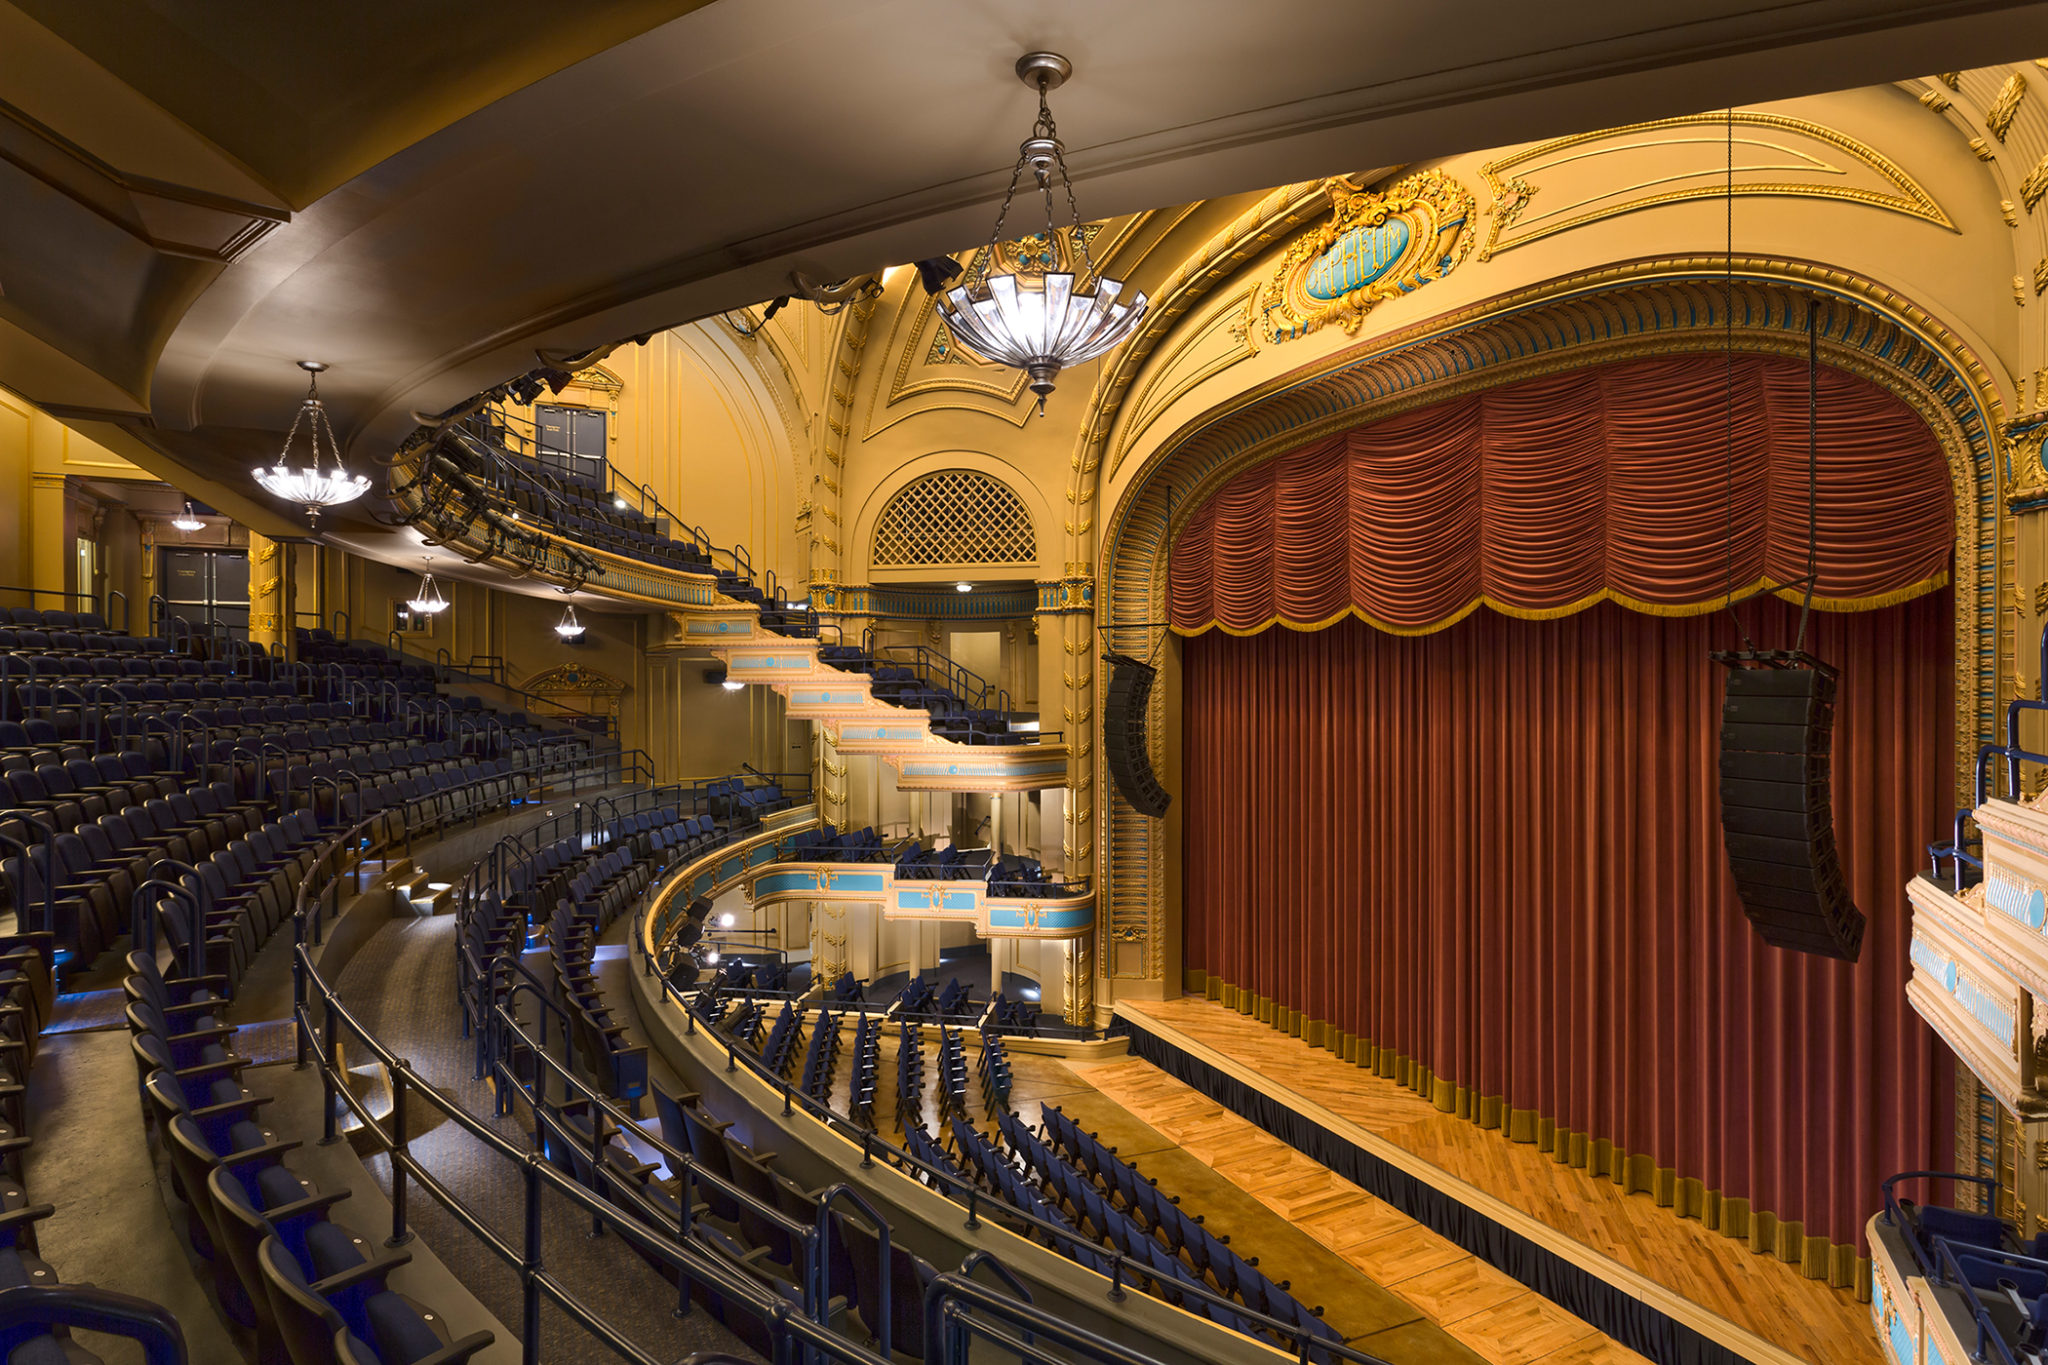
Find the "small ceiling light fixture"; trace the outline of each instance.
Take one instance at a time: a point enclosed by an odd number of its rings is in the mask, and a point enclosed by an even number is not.
[[[964,581],[959,581],[954,584],[956,592],[964,594],[972,592],[973,588],[971,583]]]
[[[275,466],[255,468],[251,474],[267,492],[285,501],[297,503],[307,511],[309,526],[316,528],[321,509],[349,503],[366,494],[372,483],[367,476],[349,474],[343,464],[338,444],[317,392],[317,375],[328,367],[321,361],[301,361],[297,364],[309,374],[309,390],[290,428]],[[303,464],[293,468],[293,448],[302,426],[307,427],[309,450]],[[325,437],[325,451],[334,466],[329,470],[320,469],[323,433]]]
[[[1057,132],[1047,101],[1048,91],[1063,85],[1073,72],[1071,62],[1056,53],[1035,52],[1020,58],[1015,68],[1020,79],[1039,93],[1039,113],[1028,138],[1024,141],[989,244],[992,260],[1018,184],[1028,164],[1045,201],[1047,246],[1057,241],[1053,197],[1054,171],[1064,189],[1070,212],[1070,240],[1078,249],[1087,273],[1079,281],[1073,272],[1048,272],[1033,279],[1020,274],[990,275],[982,285],[959,285],[942,294],[935,306],[956,340],[989,360],[1026,371],[1041,415],[1061,369],[1099,357],[1133,333],[1149,305],[1142,291],[1123,303],[1124,282],[1103,277],[1092,260]]]
[[[734,913],[729,911],[721,914],[719,921],[720,927],[725,928],[732,928],[736,923],[736,917]]]
[[[446,610],[449,605],[439,588],[431,571],[423,574],[418,590],[405,604],[414,613],[431,616],[436,615]],[[424,556],[424,562],[431,563],[431,556]]]
[[[586,627],[578,620],[573,603],[565,605],[564,617],[554,626],[555,633],[565,642],[579,640],[584,635]]]
[[[613,500],[613,505],[616,510],[625,510],[628,505],[625,499],[620,496],[615,496]]]
[[[743,682],[727,678],[721,684],[724,691],[731,692],[735,692],[743,690],[747,685]]]
[[[192,503],[189,499],[184,502],[183,511],[171,520],[170,525],[182,533],[190,534],[204,529],[205,523],[195,514]]]

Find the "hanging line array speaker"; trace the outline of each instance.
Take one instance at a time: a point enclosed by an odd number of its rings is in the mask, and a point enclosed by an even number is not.
[[[1832,818],[1830,762],[1836,674],[1831,666],[1799,651],[1747,651],[1712,655],[1727,668],[1719,752],[1719,791],[1724,844],[1740,901],[1755,930],[1771,946],[1851,961],[1859,956],[1866,918],[1854,906],[1840,867]]]
[[[1146,734],[1148,707],[1157,669],[1128,655],[1107,653],[1103,656],[1113,667],[1104,716],[1103,745],[1109,770],[1121,795],[1138,813],[1153,818],[1163,817],[1172,799],[1157,779],[1150,760]]]

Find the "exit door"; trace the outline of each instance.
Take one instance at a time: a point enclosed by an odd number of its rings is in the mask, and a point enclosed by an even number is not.
[[[169,617],[184,617],[200,630],[215,623],[225,628],[234,639],[248,640],[250,605],[250,566],[246,551],[164,548],[161,552],[161,590]]]
[[[541,404],[534,407],[539,453],[542,462],[592,486],[602,487],[607,440],[606,413],[602,411],[556,405]]]

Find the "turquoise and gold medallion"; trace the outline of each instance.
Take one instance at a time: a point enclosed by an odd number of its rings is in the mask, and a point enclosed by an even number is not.
[[[1260,290],[1254,305],[1264,336],[1277,343],[1304,336],[1334,321],[1352,335],[1368,312],[1381,300],[1414,290],[1450,272],[1470,250],[1469,226],[1476,210],[1473,195],[1441,171],[1429,170],[1405,178],[1383,193],[1369,193],[1349,179],[1335,178],[1324,185],[1334,207],[1331,221],[1291,243],[1272,279]]]

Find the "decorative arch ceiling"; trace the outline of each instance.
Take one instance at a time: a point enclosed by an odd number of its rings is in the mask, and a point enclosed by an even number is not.
[[[341,7],[349,27],[308,35],[298,9],[161,0],[116,18],[59,0],[10,0],[0,16],[153,114],[154,141],[99,117],[84,76],[51,86],[52,61],[10,74],[0,100],[37,98],[36,118],[0,124],[0,381],[251,524],[282,529],[278,510],[246,495],[247,466],[272,455],[301,386],[292,361],[311,356],[333,364],[322,390],[352,446],[376,455],[403,439],[417,411],[438,411],[531,365],[537,348],[568,354],[786,292],[791,270],[835,280],[982,241],[1008,178],[1008,154],[1030,108],[1009,67],[1025,45],[1063,49],[1080,73],[1059,99],[1087,212],[1110,217],[1393,161],[1799,93],[1841,89],[2048,50],[2048,3],[1932,0],[1905,10],[1873,0],[1676,0],[1654,12],[1609,0],[1552,10],[1473,0],[1450,27],[1435,10],[1198,0],[1108,7],[1071,0],[980,10],[916,0],[851,9],[822,0],[751,0],[742,6],[635,0],[580,10],[530,1]],[[573,232],[563,231],[562,202],[579,185]],[[208,234],[197,253],[174,249],[197,224]],[[84,281],[88,298],[47,286]]]

